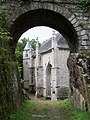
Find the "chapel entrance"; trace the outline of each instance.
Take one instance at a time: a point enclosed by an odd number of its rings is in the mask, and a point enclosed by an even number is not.
[[[51,66],[52,68],[51,64],[48,64],[47,68],[46,69],[46,96],[47,98],[51,98]]]

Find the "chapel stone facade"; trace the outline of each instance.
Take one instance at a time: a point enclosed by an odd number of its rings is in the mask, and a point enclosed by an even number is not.
[[[29,89],[31,91],[35,91],[35,95],[38,97],[42,97],[49,98],[54,101],[60,98],[67,98],[69,94],[69,71],[67,65],[67,60],[70,54],[69,47],[65,39],[58,33],[56,34],[54,33],[52,38],[44,42],[39,46],[39,43],[37,43],[36,48],[36,50],[33,50],[31,46],[29,40],[27,43],[24,49],[23,54],[23,65],[24,83],[24,87],[25,89]]]

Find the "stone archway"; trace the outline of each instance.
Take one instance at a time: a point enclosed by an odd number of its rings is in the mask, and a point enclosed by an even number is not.
[[[51,64],[48,64],[46,70],[46,98],[51,98],[51,66],[52,68]]]
[[[6,14],[8,14],[8,16],[6,18],[6,24],[8,28],[13,39],[10,43],[11,48],[14,53],[16,46],[18,40],[22,34],[23,33],[27,30],[33,27],[38,26],[47,26],[55,29],[61,33],[66,39],[71,49],[71,51],[76,52],[78,51],[79,40],[78,35],[77,29],[79,29],[77,24],[79,24],[75,15],[66,8],[55,4],[48,3],[35,2],[35,3],[33,2],[28,4],[27,1],[25,5],[20,6],[20,3],[16,1],[12,1],[12,5],[10,2],[11,5],[9,10],[9,8],[7,8],[7,3],[8,5],[10,1],[6,1],[3,6],[5,7],[6,5]],[[13,7],[14,11],[12,9]]]
[[[83,53],[87,52],[90,53],[90,34],[90,30],[88,26],[90,26],[89,12],[83,16],[83,12],[80,7],[80,6],[78,7],[76,3],[76,6],[69,2],[71,4],[64,4],[66,3],[60,2],[59,2],[56,0],[55,1],[49,0],[32,0],[32,2],[28,2],[30,1],[28,0],[23,4],[20,4],[19,0],[7,0],[0,4],[0,5],[5,11],[6,26],[9,31],[10,31],[10,35],[12,36],[13,40],[9,41],[9,47],[11,56],[9,57],[14,58],[14,54],[17,43],[22,33],[31,28],[37,26],[47,26],[55,29],[61,33],[66,39],[69,45],[71,53],[72,52],[78,52]],[[14,80],[16,82],[14,86],[17,84],[17,89],[18,87],[17,80],[18,76],[15,72],[16,76],[15,77],[16,81]],[[19,89],[15,90],[16,94],[20,93]],[[17,72],[16,68],[15,66],[15,69]],[[67,3],[68,3],[68,0],[67,1]],[[18,102],[19,104],[19,99]],[[74,8],[76,9],[73,9]]]
[[[47,26],[53,28],[57,30],[66,38],[71,49],[71,51],[76,52],[78,49],[78,40],[77,35],[73,27],[69,21],[63,16],[62,15],[55,12],[49,10],[39,9],[37,10],[33,10],[22,15],[18,18],[17,19],[11,27],[10,32],[13,37],[14,45],[13,47],[13,43],[11,43],[13,48],[16,46],[15,43],[16,45],[15,41],[17,41],[22,33],[29,29],[30,28],[31,28],[35,26]]]
[[[86,18],[89,23],[88,15],[86,16],[83,16],[83,11],[79,8],[81,7],[74,4],[72,2],[70,7],[67,0],[67,3],[65,4],[64,3],[59,1],[59,2],[56,1],[54,2],[50,0],[46,1],[42,0],[31,1],[31,2],[27,0],[24,4],[21,4],[20,1],[13,0],[13,1],[9,0],[5,1],[0,5],[3,9],[4,7],[5,13],[6,25],[11,34],[12,38],[13,36],[13,41],[10,42],[10,46],[14,53],[16,46],[17,42],[21,35],[23,33],[27,30],[33,27],[38,26],[46,26],[51,27],[55,29],[61,33],[66,39],[71,49],[71,51],[75,52],[79,52],[81,53],[86,51],[89,52],[89,35],[90,37],[88,30],[86,22]],[[85,21],[84,19],[81,19],[81,17],[83,18],[85,17]],[[78,9],[78,14],[77,12]],[[81,23],[83,22],[84,24]]]

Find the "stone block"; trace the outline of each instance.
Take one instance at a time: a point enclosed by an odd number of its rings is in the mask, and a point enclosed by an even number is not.
[[[77,22],[77,19],[75,18],[70,22],[73,24]]]
[[[74,23],[73,26],[75,27],[79,26],[79,22],[78,21]]]
[[[73,15],[69,17],[68,20],[70,21],[74,19],[76,17]]]
[[[81,32],[81,35],[85,35],[86,33],[85,29],[84,31],[83,29]]]
[[[82,39],[85,40],[83,39],[88,39],[88,37],[85,33],[85,35],[82,35]]]
[[[65,86],[59,86],[61,87],[57,88],[57,95],[58,99],[64,99],[69,97],[70,92],[70,88]]]
[[[24,82],[24,87],[25,89],[29,89],[29,82],[27,81]]]
[[[78,26],[74,29],[77,31],[81,31],[82,29],[82,27]]]

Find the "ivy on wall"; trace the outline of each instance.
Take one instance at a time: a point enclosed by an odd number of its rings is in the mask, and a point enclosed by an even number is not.
[[[12,76],[12,70],[15,63],[14,63],[10,61],[10,56],[8,46],[8,41],[11,40],[11,36],[10,38],[9,33],[6,29],[5,27],[4,12],[0,7],[0,120],[8,120],[8,117],[11,112],[15,109],[14,102],[13,97],[14,99],[13,83],[12,78],[13,74]]]
[[[89,8],[90,1],[88,0],[80,0],[78,1],[84,11],[87,12]]]

